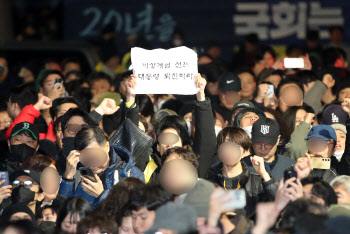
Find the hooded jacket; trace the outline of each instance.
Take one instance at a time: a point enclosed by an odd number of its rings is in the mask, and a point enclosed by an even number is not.
[[[246,164],[242,160],[241,162],[243,170],[239,182],[241,188],[245,189],[246,193],[247,203],[245,209],[247,217],[253,214],[255,210],[257,203],[260,202],[273,201],[275,198],[279,183],[277,180],[272,177],[268,182],[264,182],[262,178],[259,174],[255,172],[251,172]],[[220,164],[212,168],[209,174],[208,179],[214,183],[218,184],[219,186],[224,187],[224,183],[225,179],[222,173],[222,168],[223,164],[221,162]],[[226,188],[229,189],[236,189],[234,188]]]
[[[142,172],[135,166],[134,160],[132,156],[124,147],[118,146],[112,146],[109,154],[110,160],[110,164],[108,168],[104,171],[105,175],[104,179],[101,178],[104,187],[104,191],[100,196],[96,198],[87,194],[83,190],[81,186],[81,182],[75,187],[75,179],[70,180],[63,177],[60,187],[59,194],[68,197],[76,197],[80,196],[85,198],[95,207],[104,199],[106,198],[110,190],[115,183],[114,178],[115,171],[117,170],[119,175],[119,180],[128,177],[134,177],[144,181],[144,176]]]
[[[260,110],[255,108],[250,107],[246,107],[248,108],[245,108],[239,111],[235,117],[234,121],[233,122],[233,126],[236,127],[240,127],[240,123],[244,114],[248,112],[252,112],[258,115],[260,117],[258,118],[266,117],[264,113]]]

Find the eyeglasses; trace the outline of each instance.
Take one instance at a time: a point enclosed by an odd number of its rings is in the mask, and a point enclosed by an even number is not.
[[[262,149],[263,147],[267,150],[271,150],[273,147],[273,145],[269,144],[264,144],[256,143],[258,144],[254,144],[254,147],[258,149]]]
[[[28,187],[32,187],[34,185],[34,181],[30,180],[21,181],[19,180],[14,180],[12,184],[13,184],[13,187],[17,187],[21,185],[24,185]]]
[[[310,138],[307,142],[307,146],[310,151],[315,152],[321,152],[325,150],[328,146],[330,144],[334,144],[334,143],[328,140],[327,142],[326,140],[319,138]]]

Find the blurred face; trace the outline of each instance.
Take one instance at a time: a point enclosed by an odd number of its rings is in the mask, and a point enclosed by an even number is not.
[[[57,218],[57,214],[53,212],[51,208],[46,208],[48,209],[44,209],[42,212],[43,220],[44,221],[56,222]]]
[[[58,74],[50,74],[45,80],[43,84],[42,91],[42,92],[45,96],[49,96],[49,94],[53,91],[55,83],[55,79],[63,80],[62,79]]]
[[[337,195],[338,204],[349,203],[350,203],[350,193],[346,190],[346,186],[343,184],[337,184],[332,187]]]
[[[337,142],[335,147],[335,151],[339,152],[340,151],[344,151],[345,149],[346,134],[340,130],[335,130],[337,138]]]
[[[344,89],[343,89],[339,92],[338,101],[343,102],[345,98],[346,98],[350,97],[350,88],[346,88]]]
[[[60,105],[58,110],[57,117],[57,118],[65,114],[69,109],[73,108],[77,108],[78,106],[76,104],[72,103],[64,103]]]
[[[289,107],[294,106],[302,106],[303,102],[303,94],[300,88],[295,84],[287,84],[283,86],[282,86],[280,90],[279,103],[279,110],[280,108],[281,112],[285,112]]]
[[[4,130],[6,128],[10,127],[10,126],[12,122],[12,120],[9,115],[7,111],[3,111],[1,112],[0,113],[0,130]]]
[[[127,216],[122,219],[122,222],[119,228],[119,234],[133,234],[135,233],[133,228],[133,224],[132,220],[133,221],[131,216]]]
[[[241,100],[241,98],[239,92],[233,91],[229,91],[221,92],[220,90],[219,94],[219,98],[222,105],[228,109],[233,109],[234,105],[235,104]]]
[[[72,62],[70,62],[66,64],[63,71],[63,74],[66,74],[71,71],[80,71],[81,69],[80,70],[80,65],[78,63]]]
[[[111,86],[107,80],[103,79],[99,79],[97,80],[96,80],[92,83],[91,92],[93,96],[99,95],[105,92],[112,92],[114,91],[114,87]]]
[[[77,125],[81,126],[86,125],[88,124],[83,120],[83,118],[79,116],[75,116],[71,117],[67,123],[67,124],[63,132],[63,136],[66,137],[75,137],[77,133],[77,132],[81,130],[81,128],[79,129],[79,127]],[[78,128],[76,128],[77,126]]]
[[[302,109],[299,109],[296,113],[295,122],[295,126],[298,126],[303,120],[304,122],[305,115],[308,113],[304,110]]]
[[[28,69],[24,67],[22,67],[18,75],[20,77],[24,80],[24,83],[34,82],[35,80],[34,74]]]
[[[325,140],[321,138],[315,137],[314,137],[307,140],[307,145],[309,154],[315,156],[313,157],[318,157],[329,158],[333,155],[334,149],[334,142],[332,139],[328,141]]]
[[[303,186],[303,192],[304,198],[309,199],[310,199],[315,202],[322,205],[323,206],[325,206],[325,202],[322,198],[318,197],[313,194],[312,193],[313,184],[307,184]]]
[[[252,112],[246,112],[242,117],[240,124],[240,127],[243,128],[250,126],[254,126],[253,125],[259,118],[259,117],[256,113]]]
[[[80,221],[80,217],[79,214],[72,215],[71,211],[64,219],[61,224],[61,230],[66,232],[69,233],[76,233],[78,222]]]
[[[268,68],[271,68],[274,64],[274,59],[272,55],[270,53],[266,52],[264,55],[264,58],[263,58],[265,66]]]
[[[227,138],[224,143],[221,144],[218,150],[218,154],[219,158],[223,163],[224,164],[230,166],[234,166],[238,164],[236,163],[239,163],[244,153],[244,149],[239,145],[228,138]]]
[[[276,90],[279,84],[282,79],[279,75],[270,75],[269,77],[264,80],[268,82],[269,82],[274,85],[275,89],[276,87]]]
[[[108,155],[109,155],[110,147],[109,142],[105,142],[107,143],[101,147],[97,142],[93,142],[84,149],[84,150],[80,151],[80,160],[83,165],[87,167],[91,167],[92,168],[94,173],[98,174],[106,170],[109,165],[109,160],[110,162]]]
[[[29,214],[28,214],[24,212],[18,212],[14,214],[10,217],[10,221],[12,222],[20,220],[32,220],[32,219]]]
[[[241,100],[250,100],[253,98],[256,87],[256,83],[253,75],[249,73],[246,72],[244,73],[239,74],[239,77],[241,81],[241,85],[242,89],[240,93],[241,97]]]
[[[157,149],[161,156],[162,155],[163,155],[167,149],[169,149],[177,146],[179,147],[183,147],[181,139],[178,133],[175,129],[171,128],[168,129],[165,129],[162,133],[158,138],[158,142]]]
[[[150,228],[151,228],[154,222],[156,213],[155,211],[149,211],[144,207],[136,211],[132,211],[132,222],[135,233],[142,233],[146,231]]]
[[[28,146],[33,148],[37,148],[38,144],[38,141],[34,139],[33,138],[31,134],[27,131],[22,131],[17,135],[13,137],[10,138],[10,144],[13,145],[17,145],[24,144],[28,145]]]

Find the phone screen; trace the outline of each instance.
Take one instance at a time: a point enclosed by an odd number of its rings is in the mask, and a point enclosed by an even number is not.
[[[94,176],[93,170],[90,168],[80,168],[80,175],[85,177],[94,182],[96,182],[96,180]]]
[[[9,185],[9,179],[8,172],[6,171],[0,171],[0,181],[5,179],[5,182],[2,184],[0,186],[1,187],[8,185]]]
[[[287,68],[304,68],[304,59],[302,58],[284,58],[284,67]]]

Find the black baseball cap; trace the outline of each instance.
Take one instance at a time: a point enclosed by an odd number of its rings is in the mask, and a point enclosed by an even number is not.
[[[20,176],[29,176],[31,178],[40,185],[40,177],[39,173],[32,169],[28,168],[26,169],[24,169],[15,171],[11,174],[10,175],[10,179],[11,183],[17,178]]]
[[[224,74],[219,78],[218,89],[221,91],[235,91],[237,92],[241,90],[241,83],[240,79],[237,74],[231,73],[229,72]]]
[[[13,137],[17,135],[21,132],[24,131],[28,131],[36,141],[37,140],[39,139],[39,131],[36,126],[28,122],[22,122],[17,124],[12,128],[10,136]]]
[[[278,124],[275,120],[268,118],[260,118],[260,119],[256,121],[253,125],[252,130],[252,143],[255,144],[267,144],[274,145],[277,143],[278,137],[280,134],[280,129]]]

